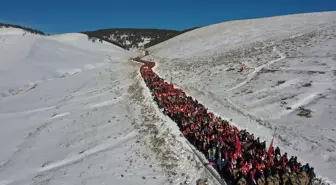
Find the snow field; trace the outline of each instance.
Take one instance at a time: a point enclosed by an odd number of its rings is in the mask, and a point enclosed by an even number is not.
[[[115,46],[105,43],[92,43],[80,34],[70,34],[47,37],[27,34],[23,36],[21,31],[17,29],[7,29],[1,28],[0,35],[1,92],[0,105],[0,146],[4,149],[0,153],[0,185],[42,184],[108,184],[112,183],[119,184],[163,184],[166,179],[160,165],[151,158],[144,158],[143,155],[152,155],[140,141],[144,140],[134,127],[134,121],[140,115],[134,114],[139,107],[132,104],[129,99],[128,89],[133,82],[130,78],[131,74],[138,71],[137,67],[127,64],[127,59],[136,55]]]
[[[0,185],[40,184],[120,184],[144,184],[148,185],[167,184],[194,184],[198,178],[209,178],[213,185],[219,184],[204,165],[204,159],[200,159],[186,140],[180,133],[176,124],[160,113],[153,101],[148,89],[145,87],[139,71],[140,65],[126,59],[138,55],[105,42],[91,43],[83,34],[66,34],[45,37],[26,33],[18,29],[8,29],[0,28],[0,56],[0,93],[0,146],[7,149],[0,152]]]

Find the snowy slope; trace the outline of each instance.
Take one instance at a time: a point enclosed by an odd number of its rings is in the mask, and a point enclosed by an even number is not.
[[[150,99],[148,90],[144,88],[139,73],[139,65],[127,60],[135,54],[105,42],[91,43],[84,34],[66,34],[46,37],[25,33],[21,29],[7,28],[0,28],[0,35],[0,154],[0,185],[55,184],[90,184],[94,185],[101,184],[145,184],[150,185],[191,182],[195,182],[196,178],[209,176],[200,162],[182,137],[177,132],[178,128],[165,117],[158,113]]]
[[[239,127],[246,128],[251,132],[269,142],[275,130],[275,144],[290,154],[299,156],[300,161],[310,163],[324,179],[336,182],[336,110],[336,12],[324,12],[322,13],[300,14],[267,18],[227,22],[209,26],[191,31],[159,44],[149,49],[152,54],[147,57],[153,59],[160,65],[155,69],[159,74],[167,79],[173,78],[173,82],[203,103],[212,110],[224,117],[232,118]],[[311,110],[311,117],[302,117],[297,115],[304,110]],[[239,74],[238,70],[240,66],[245,66],[245,70]]]

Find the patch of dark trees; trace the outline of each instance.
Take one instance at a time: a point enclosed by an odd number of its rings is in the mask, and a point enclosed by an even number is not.
[[[144,48],[148,48],[157,44],[184,33],[192,30],[198,28],[198,27],[194,28],[181,31],[164,29],[137,29],[127,28],[107,29],[103,29],[92,31],[87,31],[81,32],[89,36],[87,37],[94,42],[97,40],[103,42],[101,41],[105,41],[111,43],[128,50],[132,48],[139,48],[139,43],[143,43],[146,38],[150,38],[150,42],[144,45]],[[110,35],[114,35],[114,40],[110,39]]]

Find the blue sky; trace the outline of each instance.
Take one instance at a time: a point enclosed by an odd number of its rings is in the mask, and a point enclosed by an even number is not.
[[[55,1],[43,0],[5,0],[1,2],[0,22],[3,22],[22,25],[38,29],[48,33],[54,33],[75,32],[105,28],[160,28],[181,30],[197,26],[202,26],[225,21],[241,19],[300,13],[336,10],[336,0],[280,0],[276,1],[266,0],[234,0],[230,1],[222,0],[166,0],[161,2],[152,0],[69,0],[59,0]]]

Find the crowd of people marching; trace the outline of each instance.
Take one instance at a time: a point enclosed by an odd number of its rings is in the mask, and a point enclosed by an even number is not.
[[[228,121],[216,116],[196,100],[185,94],[180,88],[174,88],[173,84],[166,82],[153,72],[154,63],[136,58],[137,61],[145,64],[141,68],[141,74],[155,101],[164,114],[168,116],[177,123],[184,136],[200,151],[205,155],[212,165],[229,185],[281,185],[305,185],[312,184],[315,177],[314,169],[307,164],[302,164],[297,161],[297,157],[288,157],[286,153],[282,153],[278,147],[273,148],[273,139],[271,145],[267,148],[266,143],[245,130],[239,130],[233,126]]]

